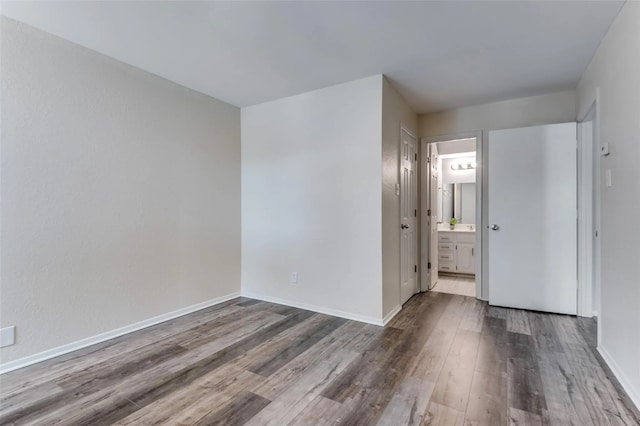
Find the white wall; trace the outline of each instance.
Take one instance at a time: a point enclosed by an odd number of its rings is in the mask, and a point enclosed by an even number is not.
[[[451,167],[451,163],[466,162],[476,162],[475,151],[468,156],[464,156],[452,158],[441,158],[441,180],[443,184],[470,183],[475,183],[476,179],[476,169],[452,170]]]
[[[381,159],[382,75],[360,80],[242,109],[242,292],[251,296],[373,322],[380,321],[382,313]],[[290,274],[296,271],[300,282],[291,284]]]
[[[4,363],[153,317],[240,291],[240,113],[239,109],[3,17],[1,24],[2,128],[1,191],[1,326],[17,326],[17,343],[0,351]]]
[[[450,154],[454,154],[468,152],[476,152],[476,138],[468,138],[466,139],[461,139],[453,140],[442,142],[437,143],[437,151],[439,156]]]
[[[536,96],[485,104],[420,115],[420,136],[437,136],[484,130],[504,129],[576,121],[576,108],[575,91],[565,91]]]
[[[400,152],[399,148],[401,133],[401,125],[416,136],[416,149],[419,150],[419,138],[417,137],[418,117],[392,86],[384,78],[382,97],[382,248],[383,270],[383,315],[387,315],[400,305],[400,202],[395,190],[397,184],[399,184]],[[416,183],[419,183],[419,175],[416,171]]]
[[[611,155],[601,158],[601,177],[605,176],[605,170],[611,169],[613,187],[607,188],[601,180],[601,242],[602,246],[601,293],[601,305],[599,310],[600,340],[600,350],[637,406],[640,406],[640,252],[637,245],[640,240],[640,172],[638,165],[640,150],[640,2],[627,2],[605,37],[578,86],[578,108],[581,118],[593,101],[597,90],[599,90],[599,132],[600,142],[609,142]]]

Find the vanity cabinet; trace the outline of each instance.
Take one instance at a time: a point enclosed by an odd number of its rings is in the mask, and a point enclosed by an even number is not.
[[[460,273],[475,274],[475,243],[458,243],[456,253],[456,272]]]
[[[475,274],[475,232],[447,231],[438,231],[438,258],[439,266],[438,268],[440,272],[445,272],[465,274]]]

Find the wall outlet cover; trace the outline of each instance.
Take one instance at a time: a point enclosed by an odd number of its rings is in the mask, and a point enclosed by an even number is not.
[[[4,347],[13,345],[15,342],[15,326],[11,326],[0,329],[0,347]]]

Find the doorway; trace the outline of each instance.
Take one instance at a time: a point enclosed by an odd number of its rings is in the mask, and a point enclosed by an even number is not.
[[[422,270],[428,272],[422,275],[421,290],[457,294],[482,299],[482,172],[481,168],[482,140],[480,133],[422,138],[422,150],[421,199],[422,207],[421,258]]]
[[[598,315],[600,296],[600,206],[600,157],[607,154],[601,153],[598,140],[597,96],[578,122],[578,199],[579,215],[578,238],[578,316],[593,317]]]

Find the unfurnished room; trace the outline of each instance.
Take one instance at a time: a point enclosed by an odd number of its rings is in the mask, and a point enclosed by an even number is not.
[[[525,425],[640,426],[640,1],[470,1],[43,1],[0,0],[0,424],[5,425]]]

